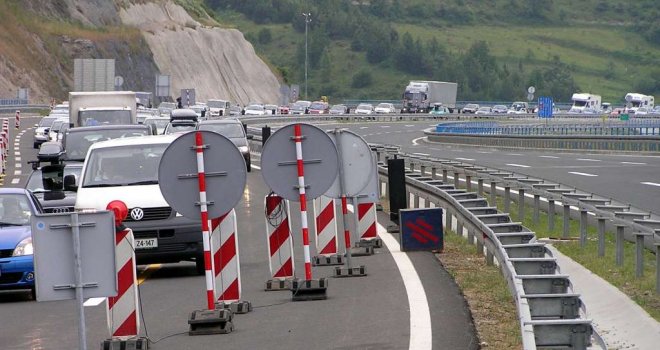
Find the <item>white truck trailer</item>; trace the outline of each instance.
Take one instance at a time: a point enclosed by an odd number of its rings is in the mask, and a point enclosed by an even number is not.
[[[575,114],[596,114],[601,112],[601,104],[602,100],[600,95],[598,95],[587,93],[573,93],[572,98],[573,104],[568,113]]]
[[[85,126],[106,125],[137,124],[136,97],[135,92],[127,91],[109,91],[107,92],[69,92],[69,112],[70,122],[73,127]]]
[[[440,103],[444,106],[448,107],[451,112],[456,108],[457,84],[452,82],[428,81],[410,81],[403,94],[403,100],[402,113],[428,113],[434,104]]]
[[[650,110],[654,108],[654,96],[646,95],[639,93],[629,93],[625,95],[626,107],[626,112],[630,112],[634,113],[641,107],[645,107]]]

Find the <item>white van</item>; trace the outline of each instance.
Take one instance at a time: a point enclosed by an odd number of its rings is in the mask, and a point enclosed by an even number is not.
[[[602,96],[588,93],[573,93],[572,98],[573,104],[568,113],[573,114],[596,114],[601,112],[601,97]]]
[[[176,139],[177,135],[159,135],[161,136],[123,138],[95,143],[89,148],[78,184],[75,209],[79,211],[89,209],[104,210],[109,202],[116,200],[124,201],[130,212],[124,223],[134,231],[136,255],[139,264],[177,262],[185,260],[196,261],[197,273],[204,274],[204,269],[201,221],[188,219],[175,212],[164,199],[158,184],[158,167],[163,153],[169,144]]]

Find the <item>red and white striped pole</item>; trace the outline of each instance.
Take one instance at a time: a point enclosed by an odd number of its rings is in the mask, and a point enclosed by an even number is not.
[[[309,244],[309,235],[307,218],[306,197],[305,190],[304,167],[302,151],[302,139],[301,124],[294,124],[294,138],[296,150],[297,169],[300,200],[301,222],[305,267],[305,277],[307,281],[312,280],[311,258]]]
[[[269,265],[271,277],[278,280],[282,280],[294,277],[293,251],[293,247],[290,224],[288,219],[289,213],[288,202],[281,197],[276,195],[270,195],[265,198],[267,236],[267,240],[269,251]],[[270,220],[268,219],[275,215],[274,213],[277,209],[281,210],[277,217]]]
[[[203,136],[201,132],[197,131],[195,137],[196,144],[195,144],[197,164],[201,219],[203,239],[204,257],[206,283],[207,297],[207,306],[210,311],[215,309],[214,279],[213,266],[213,261],[211,257],[210,242],[209,220],[207,208],[206,187],[204,163],[204,156],[203,151],[204,147],[203,142]]]
[[[20,128],[20,110],[17,110],[15,116],[15,128],[18,129]]]
[[[335,202],[333,198],[322,196],[314,200],[314,208],[316,224],[316,247],[319,255],[333,255],[338,253],[337,234],[337,224],[335,212]]]
[[[351,253],[350,248],[351,250],[351,241],[350,232],[348,227],[345,223],[344,228],[344,234],[345,248],[346,250],[348,267],[351,268],[351,261],[350,257]],[[348,211],[347,198],[345,194],[342,194],[341,197],[342,214],[345,219],[348,215]],[[347,223],[346,219],[344,222]]]

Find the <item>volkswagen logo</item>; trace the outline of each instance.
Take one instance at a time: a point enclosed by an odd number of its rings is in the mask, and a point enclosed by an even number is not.
[[[144,216],[144,211],[140,208],[134,208],[130,211],[130,215],[133,220],[138,221],[142,220]]]

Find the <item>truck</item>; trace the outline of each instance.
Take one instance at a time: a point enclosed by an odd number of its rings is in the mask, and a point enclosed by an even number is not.
[[[129,91],[114,91],[102,92],[99,91],[95,92],[69,92],[69,121],[72,127],[101,125],[136,124],[137,120],[136,96],[135,92]]]
[[[217,99],[211,99],[207,101],[207,105],[209,108],[210,118],[218,118],[224,116],[229,116],[230,103],[229,101]]]
[[[448,107],[451,113],[456,107],[457,83],[452,82],[430,81],[410,81],[406,87],[403,94],[403,104],[401,113],[428,113],[434,105],[440,103],[444,106]]]
[[[596,114],[601,112],[601,97],[602,96],[588,93],[573,93],[572,98],[573,104],[568,113],[573,114]]]
[[[654,96],[645,95],[640,93],[626,93],[625,98],[626,103],[625,108],[626,112],[630,113],[634,113],[641,107],[645,107],[649,110],[652,110],[654,107]]]

